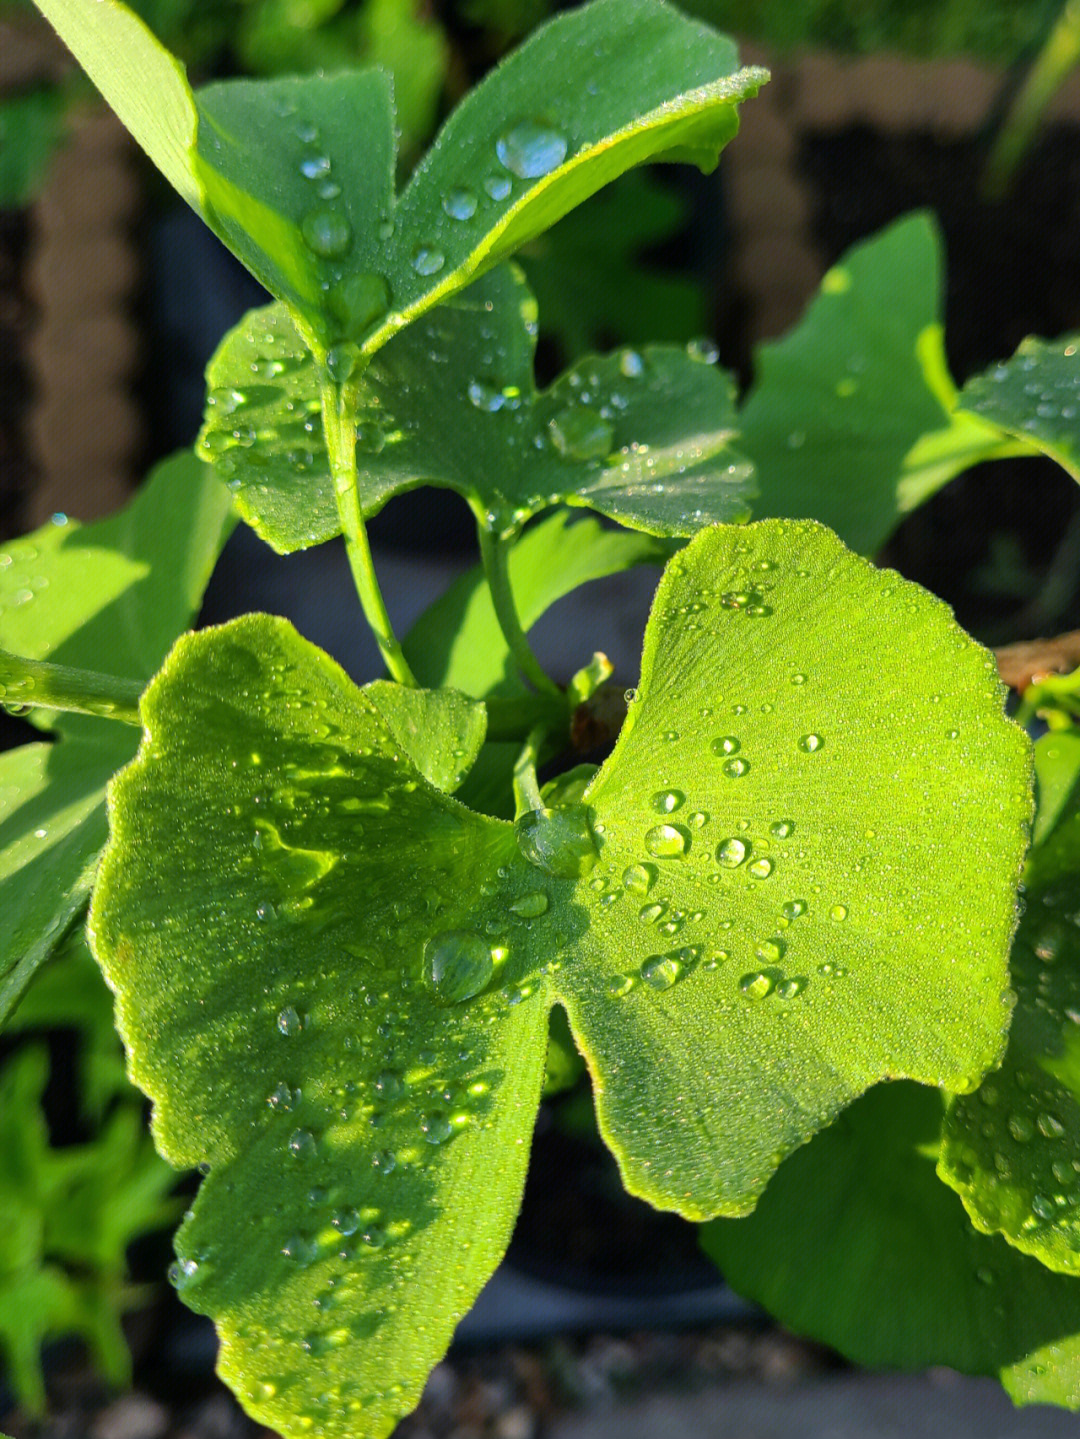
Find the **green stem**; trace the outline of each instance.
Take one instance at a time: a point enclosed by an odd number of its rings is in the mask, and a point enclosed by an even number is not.
[[[509,546],[507,541],[491,531],[478,512],[477,526],[481,556],[495,611],[501,629],[519,671],[537,690],[548,694],[561,696],[562,692],[557,684],[546,674],[530,647],[519,617],[509,577]]]
[[[1080,0],[1066,0],[1054,26],[1013,100],[996,137],[985,167],[982,189],[989,198],[998,199],[1006,193],[1016,169],[1031,143],[1044,111],[1068,74],[1080,60]]]
[[[9,707],[35,707],[104,717],[140,727],[139,700],[143,687],[141,683],[65,666],[25,658],[0,650],[0,702]]]
[[[323,422],[338,511],[351,570],[365,617],[374,635],[389,673],[400,684],[416,688],[417,683],[394,632],[378,583],[358,495],[356,453],[356,410],[354,395],[348,388],[327,384],[322,389]]]
[[[536,767],[539,751],[547,733],[547,725],[538,723],[530,731],[514,766],[513,777],[513,788],[515,800],[515,810],[518,817],[527,812],[540,810],[544,807],[536,772]]]

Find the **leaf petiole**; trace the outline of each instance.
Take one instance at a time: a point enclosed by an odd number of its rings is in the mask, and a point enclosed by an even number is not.
[[[141,682],[104,675],[81,669],[25,658],[0,649],[0,702],[9,709],[42,708],[105,717],[140,727],[139,700],[143,687]]]
[[[532,728],[515,763],[513,773],[513,785],[516,815],[519,817],[528,812],[545,808],[536,773],[536,768],[539,752],[548,732],[547,724],[539,723]]]
[[[324,429],[336,500],[350,566],[364,615],[374,635],[389,673],[400,684],[415,688],[417,683],[394,631],[379,587],[358,495],[356,453],[356,408],[354,395],[349,387],[325,383],[321,390]]]
[[[562,697],[562,690],[544,671],[529,644],[520,619],[509,576],[509,543],[505,538],[490,529],[481,513],[474,506],[481,557],[485,574],[491,593],[494,610],[503,634],[520,673],[540,692]]]

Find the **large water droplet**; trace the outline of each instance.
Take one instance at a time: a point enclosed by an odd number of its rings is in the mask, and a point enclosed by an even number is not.
[[[750,863],[749,872],[757,878],[764,879],[770,876],[774,868],[772,860],[766,857],[762,857]]]
[[[547,894],[541,890],[536,890],[525,894],[509,906],[511,912],[526,918],[538,917],[546,912],[549,907],[549,900]]]
[[[759,971],[744,976],[740,981],[740,990],[749,999],[758,1000],[767,997],[772,991],[774,987],[774,981],[768,974]]]
[[[685,796],[681,791],[673,790],[667,790],[656,793],[652,798],[652,807],[657,813],[668,814],[681,807],[685,800]]]
[[[308,213],[301,222],[301,230],[306,243],[316,256],[329,259],[339,257],[347,251],[352,241],[353,235],[352,227],[346,215],[340,211],[328,207],[314,210]]]
[[[738,867],[746,858],[748,851],[747,845],[737,838],[729,838],[720,844],[717,851],[717,859],[722,866],[729,868]]]
[[[645,960],[640,967],[640,973],[642,980],[655,990],[665,990],[674,985],[682,972],[682,966],[677,955],[668,954],[653,956]]]
[[[740,740],[735,736],[728,735],[719,737],[712,742],[711,747],[713,753],[718,756],[729,756],[738,752],[741,747]]]
[[[614,434],[613,425],[597,411],[583,405],[570,407],[560,412],[548,422],[548,431],[555,449],[564,459],[582,461],[605,458],[611,451]]]
[[[515,824],[515,834],[519,850],[529,863],[557,878],[579,878],[589,873],[599,857],[587,810],[584,806],[567,806],[553,809],[547,808],[530,812],[520,817]]]
[[[622,879],[624,887],[633,893],[642,894],[647,894],[656,880],[657,872],[655,866],[643,864],[634,864],[626,868],[623,873]]]
[[[445,1142],[453,1134],[453,1127],[444,1113],[433,1113],[423,1116],[420,1127],[428,1143],[435,1145]]]
[[[289,1006],[280,1011],[277,1017],[277,1026],[281,1034],[292,1037],[302,1030],[302,1022],[295,1007]]]
[[[644,841],[646,849],[656,858],[681,858],[690,846],[690,834],[682,827],[669,824],[663,824],[654,827],[646,833]]]
[[[412,259],[412,267],[419,274],[426,277],[436,274],[445,266],[445,255],[438,247],[431,245],[421,245],[414,252]]]
[[[444,211],[452,218],[459,221],[464,221],[469,219],[475,214],[478,203],[475,193],[466,187],[455,187],[449,191],[443,199],[442,204]]]
[[[543,177],[559,166],[567,156],[568,144],[567,137],[548,125],[533,121],[525,121],[504,132],[496,141],[496,153],[501,164],[519,178],[530,179]]]
[[[798,748],[804,752],[809,753],[814,753],[821,749],[824,743],[823,737],[816,733],[808,733],[799,738],[798,743]]]
[[[290,1136],[288,1142],[288,1148],[293,1157],[302,1160],[310,1159],[315,1153],[317,1147],[314,1135],[306,1129],[297,1129]]]
[[[722,766],[723,773],[729,778],[739,778],[744,776],[750,771],[750,764],[745,758],[738,756],[726,760]]]
[[[426,944],[423,959],[423,979],[436,1000],[445,1005],[460,1003],[475,996],[491,981],[494,965],[490,945],[479,935],[469,930],[460,929],[446,931],[435,936]]]

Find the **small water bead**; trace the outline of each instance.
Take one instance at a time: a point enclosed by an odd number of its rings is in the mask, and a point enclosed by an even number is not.
[[[745,758],[738,756],[727,760],[722,766],[722,772],[729,778],[740,778],[746,775],[750,769],[750,764]]]
[[[762,879],[768,878],[772,874],[774,867],[772,860],[766,857],[762,857],[752,862],[749,866],[749,872],[757,878]]]
[[[537,121],[524,121],[514,126],[498,137],[495,147],[497,156],[501,164],[519,178],[526,179],[541,178],[557,168],[566,158],[568,147],[567,137],[553,127]]]
[[[707,823],[708,817],[707,813],[700,811],[693,811],[687,817],[687,822],[690,827],[694,829],[700,829]]]
[[[779,938],[773,938],[760,941],[755,945],[755,955],[760,959],[769,963],[776,963],[782,958],[786,948],[784,941]]]
[[[469,220],[475,213],[479,202],[474,192],[466,187],[455,187],[443,198],[442,205],[445,213],[453,219],[460,221]]]
[[[686,344],[686,354],[691,359],[706,364],[715,364],[719,358],[719,349],[713,340],[707,337],[702,336],[693,338]]]
[[[639,914],[639,918],[642,922],[649,923],[653,923],[662,917],[666,910],[667,906],[663,903],[654,903],[641,907]]]
[[[282,1255],[293,1260],[303,1267],[310,1265],[318,1257],[318,1245],[314,1240],[304,1235],[297,1233],[289,1237],[282,1246],[281,1251]]]
[[[301,162],[300,169],[304,177],[310,180],[318,180],[328,175],[331,168],[331,162],[327,156],[317,155],[305,157]]]
[[[842,922],[847,918],[848,910],[846,906],[842,904],[835,904],[829,911],[830,917],[833,921]]]
[[[680,808],[685,801],[685,795],[679,790],[666,790],[654,794],[651,801],[653,810],[661,814],[668,814]]]
[[[800,672],[796,672],[790,676],[790,683],[795,686],[800,686],[806,683],[806,675]]]
[[[787,1000],[796,997],[804,987],[803,981],[795,977],[789,977],[778,984],[776,990],[777,995],[780,999]]]
[[[653,827],[647,832],[644,839],[646,849],[656,858],[682,858],[690,847],[690,836],[684,827],[666,824]]]
[[[611,997],[618,998],[625,996],[635,987],[636,979],[632,974],[616,974],[609,979],[607,985],[607,992]]]
[[[746,858],[749,851],[747,844],[736,838],[730,838],[721,843],[717,850],[717,858],[720,864],[727,868],[735,868],[742,864]]]
[[[451,1137],[453,1128],[447,1116],[441,1113],[432,1113],[424,1116],[419,1125],[428,1143],[435,1145],[441,1144]]]
[[[754,1000],[760,1000],[772,993],[774,986],[774,980],[768,974],[759,971],[745,975],[741,979],[739,985],[741,992],[748,998]]]
[[[567,460],[583,461],[604,459],[611,451],[614,439],[613,425],[597,411],[585,404],[566,408],[548,421],[547,429],[553,445],[560,456]]]
[[[781,839],[785,839],[791,836],[795,828],[795,823],[791,820],[779,820],[770,824],[769,828],[769,832],[774,838]]]
[[[297,1129],[290,1135],[287,1145],[290,1155],[299,1160],[305,1160],[311,1158],[315,1153],[317,1147],[315,1137],[308,1129]]]
[[[655,990],[664,990],[673,986],[682,974],[682,965],[678,956],[669,954],[653,956],[644,961],[640,968],[640,974],[643,981]]]
[[[546,913],[549,907],[549,898],[544,891],[538,890],[527,893],[509,906],[511,912],[525,918],[534,918]]]
[[[1018,1142],[1027,1143],[1034,1137],[1035,1129],[1030,1119],[1025,1115],[1017,1113],[1009,1116],[1007,1126],[1012,1137]]]
[[[348,218],[338,210],[322,207],[307,214],[301,222],[301,229],[306,245],[319,257],[328,259],[340,257],[349,249],[353,238],[353,230]]]
[[[380,1226],[376,1224],[371,1224],[362,1232],[361,1241],[367,1247],[373,1249],[380,1249],[385,1246],[388,1237],[386,1231]]]
[[[297,1099],[289,1085],[283,1082],[278,1084],[267,1098],[267,1104],[276,1112],[291,1112],[297,1103]]]
[[[445,266],[445,255],[439,248],[431,245],[420,245],[414,252],[412,258],[412,267],[419,275],[427,277],[438,273]]]
[[[1031,1208],[1033,1213],[1039,1218],[1047,1220],[1053,1219],[1056,1215],[1056,1208],[1052,1200],[1042,1194],[1035,1194],[1032,1199]]]
[[[741,741],[735,736],[728,735],[719,737],[712,742],[711,747],[713,754],[720,756],[730,756],[736,754],[741,748]]]
[[[809,733],[800,737],[797,743],[800,750],[806,753],[813,753],[819,751],[822,747],[824,743],[823,737],[816,733]]]
[[[423,979],[434,998],[442,1005],[458,1004],[474,997],[490,983],[494,969],[491,947],[481,936],[471,930],[448,930],[433,937],[425,946],[423,960]]]
[[[512,183],[506,175],[490,175],[483,182],[483,187],[488,196],[495,201],[500,202],[508,197],[512,188]]]
[[[622,375],[627,378],[638,378],[644,373],[645,365],[644,359],[636,350],[626,349],[621,352],[619,359],[619,368]]]
[[[331,1217],[330,1223],[338,1232],[347,1237],[353,1235],[359,1228],[362,1221],[359,1212],[354,1208],[338,1209]]]
[[[291,1037],[299,1033],[303,1029],[302,1021],[295,1007],[290,1006],[280,1010],[276,1021],[278,1030],[285,1036]]]
[[[806,913],[808,907],[806,901],[801,899],[796,899],[785,902],[782,908],[782,915],[789,920],[794,920]]]
[[[657,871],[655,866],[637,863],[627,867],[623,873],[622,880],[624,887],[632,893],[647,894],[651,889],[657,877]]]
[[[375,1081],[374,1087],[380,1098],[387,1100],[393,1100],[401,1097],[406,1088],[404,1078],[395,1070],[387,1069],[380,1072]]]
[[[1041,1134],[1047,1138],[1062,1138],[1066,1132],[1064,1124],[1055,1116],[1047,1112],[1041,1112],[1037,1115],[1036,1124]]]

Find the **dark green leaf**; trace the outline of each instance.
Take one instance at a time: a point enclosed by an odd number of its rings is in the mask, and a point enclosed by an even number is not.
[[[864,554],[878,550],[899,521],[960,471],[982,460],[1016,452],[997,428],[952,410],[956,394],[944,360],[941,321],[940,245],[936,225],[927,213],[915,213],[849,250],[825,277],[803,320],[783,339],[763,345],[756,354],[756,379],[739,417],[740,447],[753,460],[761,492],[754,514],[815,518],[835,529],[845,542]]]
[[[1000,1232],[1011,1244],[1064,1274],[1080,1271],[1080,846],[1080,806],[1070,792],[1052,828],[1052,807],[1040,823],[1041,841],[1031,852],[1025,872],[1025,912],[1013,946],[1011,965],[1017,1000],[1002,1068],[989,1075],[975,1094],[956,1101],[946,1116],[940,1173],[958,1191],[975,1224],[986,1233]],[[1040,781],[1050,766],[1069,758],[1073,785],[1077,776],[1075,737],[1049,733],[1035,748]],[[1056,762],[1047,752],[1058,751]]]
[[[434,786],[449,793],[459,786],[474,762],[484,742],[487,720],[485,706],[452,689],[425,690],[405,687],[388,681],[374,681],[364,691],[389,731],[421,774]]]
[[[541,233],[594,192],[640,162],[659,158],[688,160],[710,170],[737,127],[737,106],[767,78],[763,70],[738,70],[734,44],[656,0],[599,0],[557,18],[537,32],[459,104],[395,205],[393,116],[386,72],[213,85],[192,94],[179,66],[118,0],[99,0],[90,13],[82,0],[40,0],[40,5],[117,113],[172,183],[270,290],[290,305],[312,341],[324,346],[348,340],[374,352],[394,332]]]
[[[1068,818],[1080,799],[1077,787],[1080,782],[1080,731],[1072,729],[1053,731],[1045,735],[1034,745],[1034,757],[1038,798],[1032,840],[1033,845],[1039,845],[1062,818]]]
[[[958,1199],[934,1174],[942,1114],[942,1095],[908,1083],[881,1086],[854,1103],[832,1126],[783,1163],[752,1216],[741,1220],[718,1220],[703,1231],[703,1243],[735,1290],[761,1303],[787,1327],[831,1345],[853,1361],[867,1366],[915,1369],[942,1364],[968,1373],[997,1374],[1016,1403],[1051,1403],[1080,1408],[1080,1283],[1054,1274],[997,1238],[975,1233]]]
[[[15,208],[28,204],[43,180],[49,163],[63,136],[64,98],[58,86],[0,100],[0,208]]]
[[[1024,340],[1012,358],[967,381],[959,396],[959,408],[1019,438],[1027,448],[1041,450],[1080,481],[1080,363],[1077,359],[1080,336],[1073,335],[1049,341],[1031,337]]]
[[[731,379],[681,348],[656,347],[587,359],[539,393],[533,379],[536,305],[516,270],[502,266],[410,327],[377,356],[363,377],[357,452],[360,502],[366,516],[376,513],[391,496],[423,483],[446,486],[464,495],[490,528],[506,532],[553,503],[585,506],[655,535],[689,535],[706,524],[749,517],[750,468],[731,447],[735,421]],[[329,539],[341,529],[323,434],[315,361],[282,305],[250,314],[225,340],[209,369],[210,406],[200,448],[233,490],[245,518],[281,553]]]

